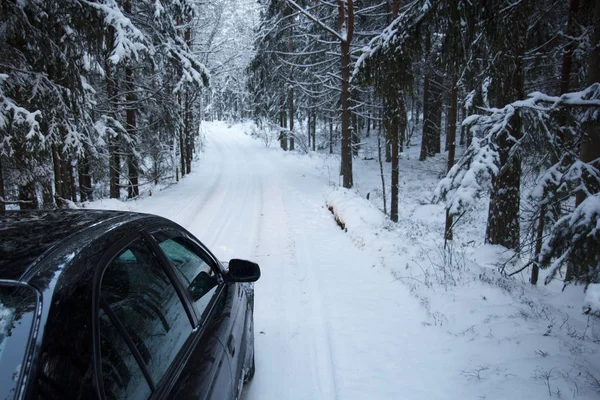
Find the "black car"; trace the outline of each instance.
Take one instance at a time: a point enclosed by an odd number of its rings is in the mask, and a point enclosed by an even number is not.
[[[8,212],[0,214],[0,399],[238,399],[244,383],[254,374],[253,288],[251,283],[259,278],[260,270],[257,264],[241,260],[231,260],[227,270],[201,243],[182,227],[166,219],[152,215],[110,211],[68,210],[42,212]]]

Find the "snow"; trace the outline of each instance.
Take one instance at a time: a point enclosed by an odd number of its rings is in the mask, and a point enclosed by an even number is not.
[[[255,287],[256,375],[244,390],[244,400],[299,399],[384,399],[512,398],[545,399],[549,397],[598,399],[598,389],[593,380],[600,378],[600,322],[580,310],[585,301],[597,305],[598,289],[592,284],[585,295],[579,287],[567,287],[563,293],[559,284],[531,287],[521,273],[511,280],[498,274],[498,263],[520,263],[505,248],[483,245],[487,205],[483,199],[472,203],[473,212],[463,217],[455,227],[455,240],[443,249],[444,205],[428,203],[440,176],[445,170],[445,160],[440,155],[419,163],[417,146],[408,148],[401,158],[399,223],[391,223],[381,212],[381,185],[378,162],[354,159],[355,187],[351,190],[338,188],[339,157],[281,151],[245,134],[250,126],[202,122],[206,132],[206,147],[192,173],[173,186],[136,201],[103,200],[85,204],[89,208],[130,210],[160,214],[186,227],[221,259],[246,258],[259,262],[263,274]],[[373,152],[367,140],[360,153]],[[329,208],[346,227],[341,230]],[[391,166],[385,164],[386,179]]]
[[[590,313],[600,316],[600,284],[590,284],[587,289],[584,301],[584,308],[588,308]]]

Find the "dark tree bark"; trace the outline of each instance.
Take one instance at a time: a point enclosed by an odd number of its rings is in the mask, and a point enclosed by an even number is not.
[[[287,129],[287,118],[285,108],[285,99],[284,101],[285,96],[282,94],[280,101],[280,127],[283,128],[280,132],[279,141],[280,139],[280,145],[283,150],[286,151],[288,150],[288,140],[286,131]]]
[[[139,165],[135,151],[135,141],[134,139],[137,134],[136,109],[136,105],[137,99],[135,93],[135,89],[133,73],[131,66],[131,60],[128,60],[125,65],[126,115],[126,130],[129,137],[133,142],[129,146],[127,158],[128,174],[128,198],[132,198],[139,195],[138,175]],[[124,2],[123,8],[126,13],[131,14],[132,10],[131,2],[128,0]]]
[[[6,210],[5,204],[4,202],[6,201],[4,185],[4,178],[3,171],[2,156],[0,156],[0,212],[2,212]]]
[[[134,139],[137,134],[136,108],[136,98],[134,90],[133,77],[133,72],[129,63],[125,67],[125,77],[126,99],[126,130],[130,138]],[[128,185],[128,197],[131,198],[139,196],[139,192],[138,171],[139,167],[137,157],[135,153],[135,140],[129,145],[133,148],[129,148],[127,160],[129,184]]]
[[[308,144],[308,148],[310,148],[311,144],[311,111],[312,110],[308,109],[307,114],[307,126]]]
[[[72,183],[72,168],[70,160],[68,154],[62,154],[61,165],[62,180],[63,184],[62,187],[63,191],[62,192],[61,197],[66,200],[72,200],[71,195],[73,192],[71,185]],[[62,203],[61,206],[65,206]]]
[[[430,124],[429,99],[429,93],[430,95],[429,86],[429,76],[427,72],[424,77],[423,96],[423,114],[422,135],[422,139],[420,155],[419,161],[424,161],[431,153],[429,148],[431,141],[430,134],[431,130],[428,125]]]
[[[486,235],[486,243],[501,245],[508,248],[517,250],[520,243],[520,225],[519,221],[520,189],[521,161],[519,157],[515,156],[509,158],[509,153],[513,143],[507,131],[499,141],[500,171],[493,180],[493,184],[489,207]],[[515,114],[511,119],[510,136],[517,139],[521,137],[521,125],[519,116]]]
[[[80,158],[78,167],[80,198],[82,202],[89,201],[93,201],[92,192],[92,184],[90,171],[89,156],[88,152],[86,150],[86,154]]]
[[[588,71],[587,82],[588,86],[600,81],[600,2],[596,0],[595,5],[593,20],[594,31],[592,39],[592,50],[588,59]],[[580,160],[585,163],[589,163],[595,161],[595,167],[600,169],[600,137],[600,125],[596,122],[588,125],[585,132],[586,134],[580,150]],[[590,263],[594,262],[592,257],[590,256],[577,265],[569,264],[566,274],[565,280],[568,281],[586,276],[590,270]],[[583,191],[579,191],[576,195],[576,205],[578,206],[585,200],[587,195]],[[594,189],[588,186],[591,195],[598,193],[593,191]],[[589,240],[596,240],[592,238]]]
[[[499,171],[497,175],[493,180],[489,206],[486,234],[486,243],[500,245],[518,251],[520,246],[520,197],[521,155],[510,153],[514,145],[522,136],[521,118],[517,112],[508,120],[508,129],[498,137]],[[500,86],[496,89],[500,106],[525,98],[524,83],[524,72],[523,59],[527,26],[524,18],[516,21],[505,41],[515,47],[506,48],[507,60],[497,78]],[[525,0],[519,5],[525,13],[529,3]]]
[[[399,140],[398,136],[399,126],[398,93],[390,93],[385,100],[384,109],[384,124],[386,131],[386,136],[389,138],[391,146],[391,192],[390,217],[392,221],[397,222],[398,220],[398,204],[399,182]]]
[[[431,113],[430,118],[431,122],[429,126],[431,130],[429,136],[431,140],[431,145],[430,149],[433,154],[439,154],[441,151],[442,123],[443,105],[442,99],[443,90],[443,84],[440,77],[435,76],[431,79],[430,90],[432,91],[430,99],[431,103],[430,108]]]
[[[294,90],[292,86],[289,91],[289,121],[290,129],[289,129],[291,133],[289,140],[289,147],[290,151],[291,151],[295,150],[294,131]]]
[[[51,150],[52,157],[53,163],[54,180],[55,188],[55,194],[60,197],[63,197],[63,180],[61,168],[61,160],[56,145],[52,143]]]
[[[536,239],[534,253],[534,261],[532,264],[532,268],[530,282],[532,285],[536,285],[539,277],[539,266],[537,262],[539,254],[541,253],[547,211],[546,205],[545,204],[540,207],[540,212],[538,218],[538,224],[536,232]],[[570,77],[572,66],[572,61],[573,53],[576,47],[574,42],[570,42],[566,47],[563,55],[561,76],[560,89],[560,93],[561,95],[569,92],[570,86]],[[567,26],[567,36],[572,37],[574,36],[574,20],[579,8],[579,0],[570,0],[569,12]]]
[[[448,158],[448,163],[447,172],[453,167],[455,161],[456,133],[457,114],[458,102],[458,91],[456,74],[453,74],[452,79],[451,103],[448,112],[448,129],[447,136]],[[448,209],[446,211],[445,236],[445,242],[453,239],[453,233],[452,228],[453,222],[453,218]]]
[[[350,100],[349,82],[350,76],[350,65],[351,61],[350,56],[351,51],[350,46],[353,38],[354,20],[353,0],[338,0],[338,28],[341,33],[345,27],[346,33],[345,40],[341,40],[341,74],[342,78],[341,91],[341,104],[342,112],[341,123],[342,127],[341,160],[341,174],[343,177],[343,188],[350,188],[353,186],[352,163],[352,155],[349,100]],[[347,5],[347,17],[346,14],[346,9],[345,2]]]
[[[19,187],[19,193],[18,198],[19,202],[19,206],[21,210],[33,210],[39,208],[37,198],[35,191],[35,186],[33,182],[29,182],[25,184],[20,186]]]
[[[312,150],[315,151],[316,151],[316,125],[317,117],[316,108],[313,108],[312,128]]]
[[[576,42],[571,40],[566,47],[562,62],[561,80],[560,87],[560,95],[569,92],[571,69],[572,71],[572,60],[574,51],[576,47]],[[567,37],[575,37],[574,33],[575,17],[579,9],[579,0],[570,0],[567,28]]]
[[[76,202],[77,200],[77,188],[76,184],[74,171],[74,167],[71,162],[67,159],[67,169],[69,177],[69,186],[70,190],[69,197],[72,201]]]
[[[384,173],[383,169],[382,154],[381,135],[382,137],[381,127],[380,123],[378,130],[377,136],[378,146],[378,158],[382,188],[383,206],[384,214],[387,214],[387,204],[386,191]]]
[[[120,174],[121,168],[119,138],[109,137],[108,141],[109,155],[109,168],[110,190],[110,198],[120,198]],[[106,58],[105,63],[105,73],[107,90],[109,113],[112,118],[116,117],[114,104],[116,93],[116,85],[112,73],[112,69],[110,65],[110,61]]]

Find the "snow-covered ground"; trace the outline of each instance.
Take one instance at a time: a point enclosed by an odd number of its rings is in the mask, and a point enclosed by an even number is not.
[[[507,279],[499,275],[495,264],[507,255],[501,249],[483,245],[486,205],[459,221],[451,250],[443,250],[444,207],[428,203],[445,164],[442,158],[418,163],[416,149],[408,149],[401,162],[400,222],[393,225],[381,212],[380,178],[376,161],[354,160],[356,189],[350,191],[337,188],[338,158],[282,152],[246,135],[244,125],[206,124],[206,146],[193,172],[178,184],[135,202],[97,201],[87,207],[128,209],[161,215],[180,223],[206,244],[220,259],[247,258],[259,263],[263,273],[255,288],[256,375],[245,391],[245,400],[298,399],[529,399],[561,398],[598,399],[600,392],[600,320],[583,313],[584,295],[580,287],[569,288],[561,293],[559,285],[531,288],[523,278]],[[597,291],[585,300],[592,305],[597,304]],[[339,227],[332,212],[344,223],[345,229]]]

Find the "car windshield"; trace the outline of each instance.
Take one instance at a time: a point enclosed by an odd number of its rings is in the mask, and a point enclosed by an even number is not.
[[[22,366],[34,319],[37,301],[35,292],[25,285],[13,284],[0,284],[0,399],[12,399],[16,392],[21,375]]]

